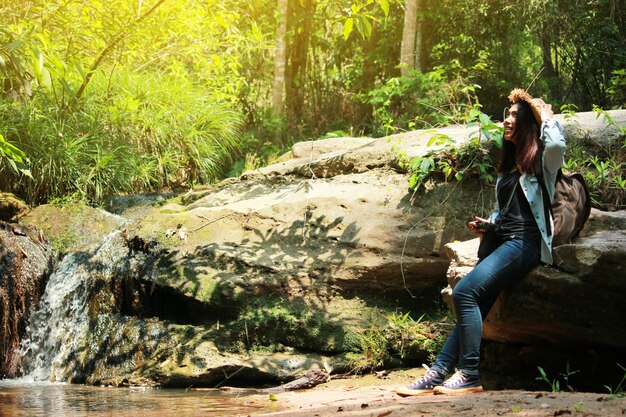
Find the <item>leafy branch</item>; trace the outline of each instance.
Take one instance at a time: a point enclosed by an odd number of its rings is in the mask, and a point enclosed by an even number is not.
[[[71,102],[74,103],[78,101],[84,92],[94,73],[100,65],[116,45],[124,38],[131,28],[137,25],[155,11],[166,0],[158,0],[152,7],[143,14],[133,20],[120,31],[109,43],[102,51],[89,70],[85,75],[79,89],[73,97]]]
[[[477,175],[482,180],[490,183],[494,181],[495,168],[493,159],[490,153],[491,146],[501,147],[503,128],[491,120],[489,116],[473,108],[467,120],[468,126],[478,128],[470,134],[467,142],[459,144],[451,137],[433,130],[428,130],[423,133],[434,133],[427,143],[428,147],[437,147],[422,155],[408,160],[405,153],[399,156],[399,165],[410,172],[409,185],[410,190],[417,190],[432,175],[441,174],[446,182],[452,178],[458,181],[469,175]],[[489,146],[483,146],[485,141]]]
[[[26,176],[32,178],[30,171],[27,165],[27,159],[25,153],[21,150],[4,139],[4,137],[0,134],[0,163],[2,160],[6,160],[11,169],[16,173],[20,172]]]

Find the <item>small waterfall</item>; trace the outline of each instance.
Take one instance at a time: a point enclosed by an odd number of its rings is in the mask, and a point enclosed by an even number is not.
[[[20,352],[24,374],[24,379],[32,381],[58,381],[66,379],[68,372],[66,368],[73,355],[80,354],[81,349],[86,349],[85,341],[89,330],[89,299],[93,286],[99,277],[108,277],[126,252],[121,242],[118,230],[107,236],[99,248],[94,252],[79,252],[68,254],[61,262],[56,272],[51,275],[37,309],[31,316],[26,335],[22,342]]]

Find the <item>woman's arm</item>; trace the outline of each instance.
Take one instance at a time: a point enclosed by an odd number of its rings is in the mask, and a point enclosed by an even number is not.
[[[553,113],[550,104],[543,103],[541,116],[543,121],[541,128],[541,139],[544,143],[543,164],[543,171],[555,176],[557,172],[564,164],[564,158],[566,143],[562,133],[562,127],[558,121],[552,119]]]

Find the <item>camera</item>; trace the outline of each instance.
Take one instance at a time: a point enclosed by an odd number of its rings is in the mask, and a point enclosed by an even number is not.
[[[476,224],[475,229],[483,231],[485,233],[496,233],[500,232],[501,228],[499,224],[490,222],[481,222],[477,221]]]

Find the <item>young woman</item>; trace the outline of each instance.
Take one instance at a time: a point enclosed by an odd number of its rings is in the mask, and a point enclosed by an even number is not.
[[[421,395],[430,393],[455,395],[483,391],[478,372],[483,321],[502,290],[517,282],[540,262],[552,263],[551,251],[552,241],[552,217],[544,208],[542,188],[539,182],[542,177],[549,197],[553,198],[557,173],[564,163],[565,142],[560,124],[552,119],[553,113],[550,106],[539,99],[534,99],[522,89],[514,89],[508,97],[512,103],[504,123],[504,138],[496,185],[496,200],[495,209],[488,219],[477,217],[468,226],[482,239],[486,229],[495,234],[496,244],[485,253],[480,254],[478,263],[473,270],[456,285],[453,292],[453,300],[457,316],[457,323],[435,361],[429,369],[425,364],[426,374],[411,385],[395,390],[401,396]],[[540,162],[541,174],[536,171]],[[541,155],[541,161],[534,162]],[[457,369],[452,375],[455,365]]]

